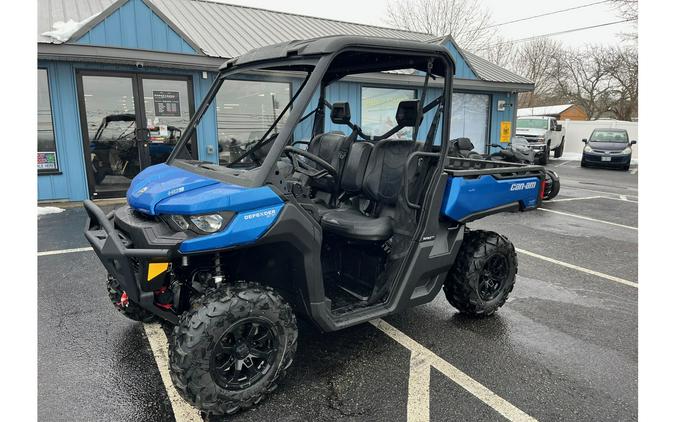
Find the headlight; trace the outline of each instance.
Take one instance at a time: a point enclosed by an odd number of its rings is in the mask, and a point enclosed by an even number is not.
[[[622,154],[630,154],[632,151],[633,150],[629,147],[625,148],[622,152]]]
[[[593,149],[589,146],[585,146],[584,148],[584,152],[593,152]]]
[[[191,222],[200,230],[207,233],[213,233],[221,229],[223,225],[224,220],[222,216],[218,214],[208,214],[210,215],[189,216]]]

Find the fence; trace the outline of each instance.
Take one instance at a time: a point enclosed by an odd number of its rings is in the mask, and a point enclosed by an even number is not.
[[[638,123],[625,121],[602,119],[603,120],[585,121],[575,121],[567,120],[560,122],[564,128],[565,138],[565,145],[564,152],[566,156],[581,156],[584,145],[581,139],[588,139],[593,130],[597,128],[618,128],[628,130],[629,140],[638,140]],[[637,160],[638,156],[638,144],[633,146],[632,160]]]

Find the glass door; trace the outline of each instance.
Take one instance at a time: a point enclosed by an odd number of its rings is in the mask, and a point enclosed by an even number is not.
[[[133,178],[146,167],[166,161],[171,151],[178,141],[193,112],[192,88],[188,77],[172,77],[148,76],[132,73],[83,73],[78,78],[81,120],[83,125],[84,149],[91,198],[123,197]]]

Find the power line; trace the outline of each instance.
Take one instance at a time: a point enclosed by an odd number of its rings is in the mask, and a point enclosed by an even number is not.
[[[518,19],[497,24],[490,25],[484,28],[486,29],[505,25],[518,22],[529,20],[542,17],[561,13],[569,11],[588,7],[608,2],[610,0],[602,0],[604,1],[599,1],[574,7],[564,9],[545,13],[528,17]]]
[[[634,18],[630,19],[627,19],[595,25],[577,28],[555,32],[533,36],[514,40],[506,41],[494,44],[487,46],[482,49],[483,50],[493,47],[508,44],[513,44],[526,41],[554,36],[569,33],[581,31],[595,28],[613,25],[617,24],[637,20]]]

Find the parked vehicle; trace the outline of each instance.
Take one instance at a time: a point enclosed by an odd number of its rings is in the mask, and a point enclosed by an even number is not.
[[[256,405],[276,387],[293,361],[297,346],[296,314],[303,315],[323,331],[338,330],[432,301],[442,288],[449,302],[463,313],[478,317],[490,315],[503,305],[514,286],[517,262],[514,244],[496,232],[467,229],[466,222],[499,212],[537,209],[545,173],[540,166],[447,157],[452,83],[454,63],[447,49],[437,44],[369,37],[336,36],[304,41],[292,41],[262,48],[227,62],[166,163],[146,168],[131,182],[126,205],[106,215],[91,200],[84,203],[89,218],[85,235],[108,272],[108,289],[112,302],[125,317],[143,321],[158,318],[175,325],[169,347],[170,373],[176,389],[185,400],[210,415],[230,414]],[[236,157],[218,163],[178,158],[225,80],[241,78],[244,71],[263,76],[271,70],[302,76],[304,81],[265,133]],[[366,134],[352,121],[348,102],[327,103],[325,95],[328,86],[352,75],[412,68],[426,75],[419,99],[399,102],[393,127],[381,134]],[[313,116],[312,137],[304,149],[291,142],[300,122]],[[426,102],[431,77],[445,81],[440,95]],[[324,131],[326,109],[333,123],[350,129],[350,135]],[[425,139],[416,139],[423,117],[431,121]],[[403,128],[412,128],[412,139],[390,139]],[[440,146],[435,144],[440,126]],[[275,131],[282,117],[286,123]]]
[[[581,162],[581,167],[586,167],[591,165],[596,166],[611,167],[620,168],[626,171],[629,170],[632,157],[632,145],[636,144],[635,140],[629,141],[628,132],[624,129],[608,128],[606,129],[594,129],[591,134],[590,138],[581,140],[586,144],[583,150]]]
[[[92,171],[96,183],[101,184],[107,175],[118,175],[131,178],[139,172],[138,159],[138,136],[143,136],[147,138],[150,159],[152,164],[163,163],[168,157],[181,134],[181,130],[173,126],[167,126],[166,134],[162,134],[159,127],[136,130],[136,115],[125,113],[105,116],[92,139],[89,146],[91,155]],[[111,124],[120,123],[123,126],[111,129]]]
[[[547,116],[528,116],[517,118],[516,131],[516,135],[525,138],[534,150],[541,153],[538,157],[538,163],[542,165],[547,165],[551,150],[554,152],[554,157],[559,158],[563,155],[565,142],[565,134],[562,127],[555,118]]]
[[[489,154],[482,155],[474,151],[474,146],[469,138],[461,138],[450,140],[450,156],[478,159],[482,159],[501,161],[513,163],[532,164],[538,159],[537,155],[542,152],[533,150],[528,141],[521,137],[513,137],[510,143],[505,146],[498,144],[492,144],[491,147],[498,148],[496,152]],[[549,169],[545,169],[545,181],[542,199],[547,200],[555,198],[559,192],[560,188],[560,181],[559,177],[555,171]]]

